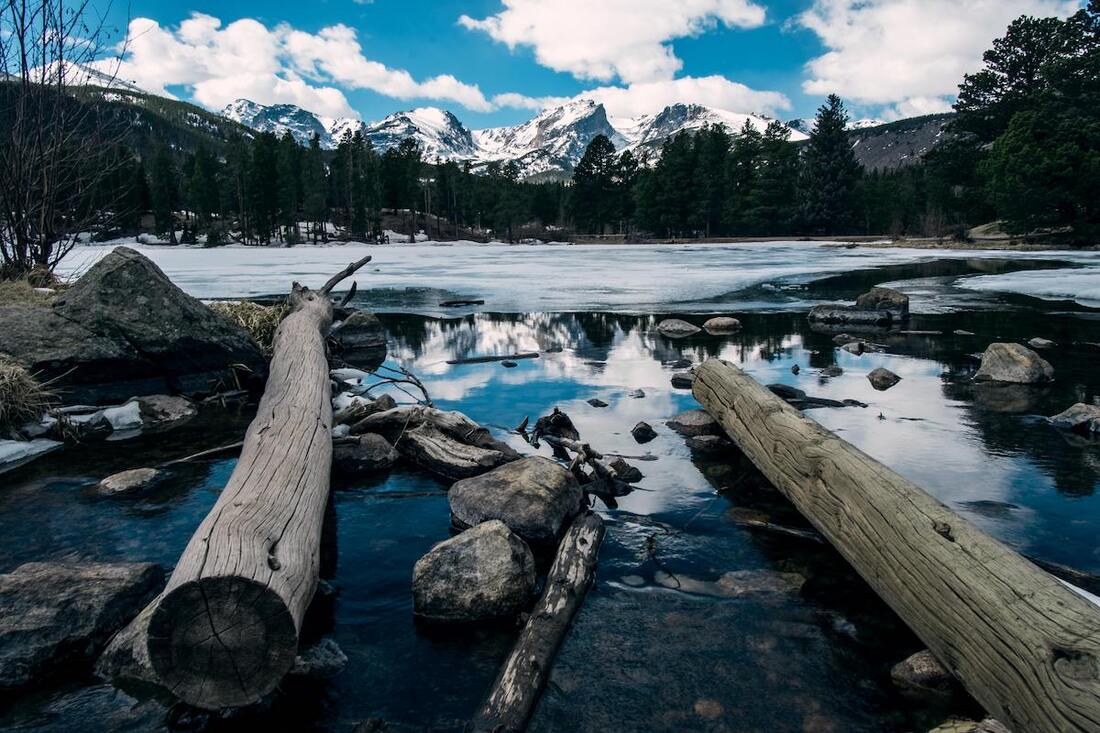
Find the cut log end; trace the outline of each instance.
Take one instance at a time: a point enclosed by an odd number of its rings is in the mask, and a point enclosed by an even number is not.
[[[211,710],[254,704],[273,691],[292,666],[297,652],[297,629],[292,614],[278,594],[262,584],[241,576],[203,577],[175,588],[162,599],[150,621],[148,643],[150,660],[161,682],[183,701],[195,706]]]

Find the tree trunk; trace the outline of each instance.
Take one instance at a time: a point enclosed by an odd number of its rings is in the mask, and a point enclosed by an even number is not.
[[[321,534],[328,497],[331,460],[331,391],[325,341],[334,308],[327,295],[334,285],[370,260],[369,256],[331,279],[320,292],[295,284],[290,299],[293,310],[277,329],[268,384],[246,436],[239,461],[220,497],[188,543],[149,621],[148,656],[161,683],[185,702],[209,710],[255,703],[273,690],[295,661],[302,619],[318,582]]]
[[[1018,733],[1064,733],[1100,730],[1100,609],[996,540],[983,533],[916,486],[798,412],[734,366],[712,358],[695,371],[694,394],[758,468],[808,518],[988,711]]]
[[[544,592],[492,687],[486,701],[474,720],[472,728],[475,732],[510,733],[524,730],[548,678],[554,658],[576,613],[580,608],[594,575],[600,545],[605,531],[602,519],[597,514],[587,513],[575,519],[562,540],[547,579]]]

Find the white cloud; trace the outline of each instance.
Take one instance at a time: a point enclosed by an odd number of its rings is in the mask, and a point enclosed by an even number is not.
[[[812,95],[834,93],[860,104],[894,105],[885,114],[899,116],[946,111],[964,75],[980,69],[983,52],[1002,35],[1010,22],[1023,14],[1039,16],[1069,15],[1079,7],[1078,0],[815,0],[811,8],[795,18],[795,23],[816,33],[828,51],[808,63],[803,89]]]
[[[570,73],[579,79],[609,82],[617,78],[628,84],[671,80],[683,65],[669,44],[673,39],[696,36],[721,24],[729,27],[752,28],[764,24],[765,9],[749,0],[541,0],[503,0],[504,9],[483,19],[462,15],[458,23],[468,29],[482,31],[513,49],[519,46],[532,46],[538,63],[551,69]]]
[[[679,103],[695,103],[735,112],[762,113],[772,115],[790,108],[790,101],[783,94],[772,91],[758,91],[720,76],[686,77],[677,79],[633,84],[625,87],[605,86],[582,92],[578,98],[592,99],[603,104],[611,117],[630,117],[658,112],[668,105]]]
[[[409,73],[366,58],[354,30],[342,24],[327,27],[312,35],[282,24],[272,29],[253,19],[241,19],[224,26],[218,18],[196,12],[173,31],[148,18],[136,18],[130,24],[118,76],[156,94],[166,94],[169,86],[186,86],[197,103],[216,109],[242,97],[264,104],[291,103],[326,116],[357,116],[338,85],[350,89],[368,89],[398,99],[425,98],[454,103],[479,112],[494,108],[477,86],[466,84],[447,74],[418,81]]]

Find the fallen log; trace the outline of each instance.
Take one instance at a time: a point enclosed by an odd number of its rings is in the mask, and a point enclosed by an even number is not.
[[[229,482],[186,546],[167,585],[148,617],[147,654],[159,682],[183,701],[206,710],[253,704],[272,691],[294,663],[302,620],[318,582],[322,527],[329,491],[332,416],[329,369],[324,342],[334,310],[327,294],[336,285],[371,259],[367,257],[345,268],[318,292],[295,283],[290,298],[292,310],[276,330],[269,380]]]
[[[484,704],[473,722],[472,730],[477,732],[510,733],[524,730],[548,678],[553,661],[575,614],[579,610],[593,578],[604,531],[603,521],[597,514],[587,513],[576,518],[563,538],[548,576],[543,594],[531,614],[516,644],[501,669]]]
[[[493,362],[539,358],[539,352],[523,352],[514,354],[481,356],[461,358],[445,361],[449,365],[459,365],[489,363]]]
[[[694,394],[751,460],[851,564],[988,711],[1015,731],[1062,733],[1100,730],[1100,609],[1010,549],[978,529],[918,487],[789,406],[738,368],[713,358],[697,369]]]

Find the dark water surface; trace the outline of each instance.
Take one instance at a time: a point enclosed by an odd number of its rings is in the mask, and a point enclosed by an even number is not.
[[[944,715],[906,704],[891,687],[888,668],[921,645],[828,546],[811,539],[745,527],[745,517],[805,530],[807,523],[741,457],[695,458],[663,421],[695,405],[691,393],[671,388],[672,361],[717,356],[737,363],[762,382],[794,384],[812,395],[863,401],[869,407],[815,410],[811,416],[912,480],[1011,547],[1045,561],[1100,574],[1100,446],[1056,431],[1041,418],[1100,393],[1100,318],[1083,307],[983,294],[975,308],[942,314],[935,306],[946,282],[935,273],[907,271],[869,279],[905,279],[919,311],[907,328],[943,334],[874,336],[888,351],[859,357],[837,350],[830,334],[811,331],[802,312],[739,313],[746,328],[734,336],[667,340],[653,330],[661,317],[599,313],[471,314],[448,319],[386,314],[392,354],[423,378],[439,407],[464,411],[525,451],[532,450],[508,429],[559,406],[571,416],[585,439],[602,452],[627,454],[646,477],[614,510],[599,505],[609,523],[596,582],[559,657],[532,728],[537,731],[924,731]],[[269,708],[209,724],[212,729],[345,731],[369,716],[385,717],[399,730],[459,730],[476,709],[514,637],[514,628],[434,629],[412,619],[410,581],[413,563],[450,531],[445,486],[423,474],[401,467],[378,479],[338,487],[338,596],[333,634],[350,659],[345,671],[327,683],[289,685]],[[178,466],[155,495],[131,500],[91,499],[83,489],[106,474],[234,441],[249,417],[216,414],[182,432],[52,457],[10,478],[0,492],[0,573],[31,560],[147,560],[171,566],[233,469],[233,458]],[[165,708],[82,677],[0,708],[0,730],[158,730],[165,727]],[[1047,354],[1057,380],[1047,387],[978,387],[968,383],[980,353],[991,341],[1022,341],[1037,335],[1060,343]],[[447,358],[532,350],[545,352],[509,370],[496,363],[448,367]],[[866,287],[863,274],[814,283],[812,297],[837,297]],[[865,375],[879,365],[898,373],[903,381],[885,393],[873,391]],[[653,424],[660,436],[640,447],[628,432],[639,419]],[[845,369],[840,377],[824,378],[819,370],[835,364]],[[600,410],[586,403],[595,396],[611,405]],[[798,591],[783,586],[790,579],[805,579]]]

